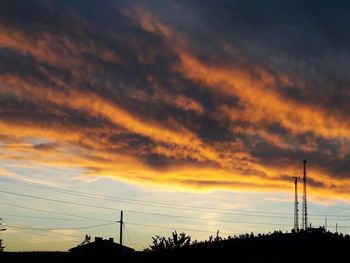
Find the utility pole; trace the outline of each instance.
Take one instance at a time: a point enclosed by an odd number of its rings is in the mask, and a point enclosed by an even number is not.
[[[122,243],[123,239],[123,223],[124,225],[123,218],[123,211],[121,211],[120,217],[120,221],[117,222],[120,223],[120,245],[122,245],[123,241]]]
[[[327,220],[327,216],[325,219],[325,231],[327,231],[327,222],[328,224]]]
[[[4,240],[0,239],[0,252],[4,252],[3,251],[5,247],[2,246],[2,241]],[[2,222],[1,224],[2,218],[0,218],[0,231],[5,231],[6,229],[5,228],[1,228]]]
[[[303,160],[303,198],[302,215],[302,228],[305,230],[307,230],[308,226],[308,220],[307,203],[307,178],[306,165],[307,161],[305,160]]]
[[[336,223],[336,233],[338,233],[338,223]]]
[[[299,216],[298,211],[299,213],[298,202],[298,177],[293,177],[294,181],[295,192],[295,196],[294,211],[294,230],[298,232],[299,230]]]

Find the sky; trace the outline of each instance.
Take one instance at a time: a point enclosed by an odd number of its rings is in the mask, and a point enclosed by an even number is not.
[[[86,234],[119,240],[119,213],[124,210],[126,244],[137,249],[145,248],[156,234],[168,236],[175,230],[190,234],[193,239],[203,240],[218,230],[225,236],[248,232],[289,231],[293,227],[294,191],[293,176],[302,177],[302,160],[308,160],[308,193],[310,221],[316,226],[324,225],[326,216],[330,231],[334,231],[337,222],[341,231],[348,234],[350,227],[350,189],[350,100],[349,77],[350,40],[348,29],[350,25],[348,1],[331,1],[187,0],[160,1],[92,0],[3,0],[0,4],[0,214],[5,230],[0,233],[7,251],[40,250],[66,250],[82,242]]]

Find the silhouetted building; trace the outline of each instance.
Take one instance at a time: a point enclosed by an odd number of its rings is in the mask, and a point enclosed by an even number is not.
[[[133,254],[135,250],[131,248],[124,246],[114,242],[113,238],[105,239],[101,237],[95,237],[95,241],[93,242],[84,242],[81,244],[77,246],[70,249],[68,251],[74,254],[89,255],[114,255],[119,256],[123,255],[124,256],[128,256]]]
[[[322,234],[327,232],[325,228],[326,227],[319,226],[321,227],[316,228],[311,226],[311,225],[310,223],[310,227],[306,229],[307,232],[312,233],[318,233]]]

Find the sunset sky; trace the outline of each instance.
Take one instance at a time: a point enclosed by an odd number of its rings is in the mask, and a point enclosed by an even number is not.
[[[185,232],[194,239],[203,240],[220,229],[223,237],[247,232],[290,231],[293,225],[294,186],[292,176],[302,176],[302,160],[308,160],[308,189],[310,222],[316,226],[323,225],[327,216],[330,231],[334,231],[337,222],[341,232],[350,233],[350,68],[349,1],[270,1],[153,0],[145,1],[121,0],[1,0],[0,9],[0,216],[7,231],[0,233],[7,250],[66,250],[80,243],[86,234],[119,240],[119,213],[124,209],[125,227],[124,243],[140,250],[152,242],[151,236],[170,235],[172,231]]]

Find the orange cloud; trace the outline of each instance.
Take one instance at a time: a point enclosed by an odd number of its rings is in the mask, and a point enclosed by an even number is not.
[[[349,137],[349,133],[350,123],[326,110],[317,108],[294,101],[282,96],[275,87],[277,86],[274,77],[263,71],[258,72],[259,77],[255,78],[241,70],[225,66],[209,65],[202,63],[192,55],[185,53],[180,54],[181,63],[175,68],[180,72],[192,80],[205,83],[209,88],[224,95],[238,97],[240,100],[240,108],[230,110],[230,116],[232,120],[242,120],[253,123],[279,123],[287,129],[296,134],[308,132],[312,132],[316,134],[327,138],[334,137]]]
[[[168,75],[162,76],[155,74],[164,70],[160,65],[154,70],[147,71],[159,54],[156,47],[140,50],[141,44],[134,39],[127,42],[135,61],[131,68],[127,57],[104,45],[72,39],[68,36],[60,38],[41,31],[35,38],[22,31],[0,25],[0,46],[8,48],[23,56],[31,56],[36,59],[35,69],[40,77],[30,74],[5,73],[0,75],[0,97],[15,98],[14,105],[2,106],[0,123],[1,158],[5,160],[29,161],[51,166],[75,167],[84,169],[85,175],[105,176],[133,182],[164,186],[184,190],[207,191],[218,189],[241,191],[294,191],[290,176],[295,176],[295,160],[276,154],[267,162],[255,152],[261,142],[285,151],[315,152],[318,148],[317,138],[343,140],[340,154],[344,159],[348,152],[345,139],[349,138],[350,122],[325,108],[319,108],[284,96],[280,89],[297,82],[304,88],[302,80],[295,80],[284,73],[273,73],[257,65],[246,67],[203,58],[197,55],[194,48],[188,40],[142,6],[137,6],[132,10],[123,10],[123,14],[139,24],[139,28],[156,38],[164,50]],[[346,190],[350,183],[350,179],[335,177],[320,165],[314,167],[309,176],[314,181],[309,190],[316,196],[329,195],[349,200]],[[132,74],[130,82],[124,81],[118,74],[115,82],[105,80],[97,64],[87,60],[85,52],[106,64],[118,64],[125,72],[141,64],[139,73],[144,81],[132,82],[137,77]],[[243,57],[239,50],[226,44],[224,49],[229,55]],[[289,134],[268,131],[265,126],[277,124]],[[300,145],[295,143],[296,137],[310,132],[307,142]],[[38,145],[29,141],[34,138],[46,139],[49,145]],[[195,96],[203,91],[209,103]],[[55,71],[65,70],[71,73],[64,77]],[[109,74],[113,75],[120,68],[112,67]],[[31,111],[24,107],[28,104],[36,109]],[[120,89],[113,90],[113,84]]]

